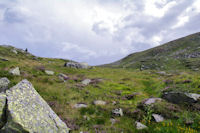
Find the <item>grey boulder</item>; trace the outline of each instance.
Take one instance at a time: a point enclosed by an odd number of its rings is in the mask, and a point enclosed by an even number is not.
[[[72,62],[68,62],[64,64],[64,67],[72,68],[81,69],[87,69],[91,67],[86,63],[80,63]]]
[[[167,100],[169,102],[177,104],[185,104],[183,103],[190,104],[195,103],[199,101],[200,99],[200,94],[191,93],[177,92],[165,92],[162,96],[162,98]]]
[[[10,83],[10,82],[7,78],[3,77],[5,78],[1,78],[0,81],[0,92],[5,92],[6,89],[8,89],[8,87]]]
[[[20,76],[20,72],[19,67],[17,67],[12,69],[8,72],[13,75]]]
[[[147,126],[141,123],[136,121],[135,123],[136,127],[136,129],[140,130],[148,128],[147,127]]]
[[[54,75],[54,72],[49,70],[45,70],[45,73],[48,75]]]
[[[123,110],[121,108],[117,108],[117,109],[112,110],[112,114],[116,116],[123,116]]]
[[[68,133],[69,129],[66,125],[54,112],[49,106],[37,92],[29,81],[25,80],[23,80],[15,86],[10,89],[6,91],[6,116],[6,121],[7,121],[4,126],[0,130],[1,133],[18,133],[22,132],[39,133]],[[3,100],[4,96],[2,96],[2,103],[4,102]],[[0,99],[1,101],[1,96]]]
[[[152,114],[153,117],[156,122],[160,122],[164,121],[164,118],[160,115],[156,114]]]
[[[89,85],[91,83],[91,79],[86,79],[82,81],[82,84],[85,85]]]

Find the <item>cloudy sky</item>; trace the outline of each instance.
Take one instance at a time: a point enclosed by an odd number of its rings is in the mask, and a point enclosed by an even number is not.
[[[28,48],[30,52],[38,56],[47,57],[52,57],[69,59],[81,62],[87,62],[92,65],[108,63],[115,61],[126,56],[131,53],[147,49],[164,43],[177,38],[200,31],[200,0],[0,0],[0,44],[9,44],[23,49]]]

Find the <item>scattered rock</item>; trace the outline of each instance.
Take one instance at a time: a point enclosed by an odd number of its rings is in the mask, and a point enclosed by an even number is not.
[[[96,105],[106,105],[106,102],[101,100],[97,100],[93,102],[95,106]]]
[[[135,123],[136,125],[136,129],[140,130],[148,128],[147,127],[147,126],[141,123],[136,121]]]
[[[166,75],[166,72],[164,71],[159,71],[161,72],[156,72],[161,75]]]
[[[45,73],[48,75],[54,75],[54,72],[49,70],[45,70]]]
[[[91,83],[91,79],[86,79],[82,81],[82,84],[85,85],[89,85]]]
[[[190,80],[184,80],[183,83],[185,84],[193,82]]]
[[[15,49],[13,49],[10,51],[16,54],[18,54],[17,50]]]
[[[0,60],[3,61],[10,61],[8,59],[0,57]]]
[[[65,83],[65,81],[70,79],[69,78],[67,75],[61,73],[58,75],[59,79],[63,80]]]
[[[156,122],[160,122],[164,121],[164,118],[160,115],[156,114],[152,114],[153,117]]]
[[[123,110],[120,108],[112,110],[112,114],[116,116],[123,116]]]
[[[16,132],[31,132],[31,133],[35,132],[39,133],[44,132],[49,132],[53,133],[54,132],[63,133],[67,133],[69,132],[69,128],[60,119],[53,111],[49,106],[36,91],[30,82],[26,80],[23,80],[15,86],[10,89],[6,91],[7,98],[6,107],[6,112],[7,112],[6,116],[7,122],[4,126],[0,131],[1,132],[9,132],[7,133]]]
[[[187,103],[189,104],[197,102],[198,99],[199,101],[200,97],[200,94],[191,93],[175,92],[166,92],[162,95],[162,99],[163,98],[172,103],[179,104]]]
[[[5,92],[5,90],[7,90],[10,82],[7,78],[3,77],[5,78],[1,78],[0,81],[0,92]]]
[[[86,108],[87,106],[87,104],[83,103],[78,103],[73,106],[73,107],[78,109],[79,108]]]
[[[86,63],[80,63],[72,62],[68,62],[64,64],[64,67],[74,68],[81,69],[87,69],[91,67]]]
[[[158,101],[161,101],[163,99],[159,98],[149,98],[148,100],[147,98],[144,102],[145,105],[149,105],[153,104]]]
[[[39,58],[35,56],[34,55],[33,60],[39,61]]]
[[[20,72],[19,67],[17,67],[12,69],[8,72],[13,75],[20,76]]]
[[[111,118],[110,121],[112,125],[113,125],[118,122],[120,121],[113,118]]]
[[[188,126],[192,125],[194,122],[195,121],[191,120],[187,119],[186,121],[185,119],[185,124]]]

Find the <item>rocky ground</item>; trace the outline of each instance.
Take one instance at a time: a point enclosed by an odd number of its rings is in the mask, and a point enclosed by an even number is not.
[[[112,68],[96,67],[90,67],[85,63],[79,63],[69,62],[68,60],[44,58],[36,57],[24,51],[11,47],[5,46],[0,48],[0,87],[2,92],[8,90],[24,79],[26,79],[31,82],[36,90],[55,112],[66,125],[70,128],[72,132],[83,133],[92,132],[105,133],[114,132],[119,133],[123,132],[156,133],[172,133],[179,132],[198,133],[200,130],[200,76],[198,71],[182,70],[164,70],[166,71],[148,70],[140,71],[140,69],[126,69],[120,68],[116,69]]]

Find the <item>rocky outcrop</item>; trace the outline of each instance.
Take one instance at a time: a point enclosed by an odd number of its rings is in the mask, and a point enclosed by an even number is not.
[[[86,63],[80,63],[72,62],[68,62],[64,64],[64,67],[74,68],[81,69],[87,69],[91,67]]]
[[[0,132],[4,133],[27,132],[34,133],[67,133],[69,132],[69,128],[60,119],[53,111],[37,92],[29,81],[25,80],[23,80],[15,86],[10,89],[7,90],[6,93],[0,93],[0,113],[1,119],[0,124],[1,122],[1,127]]]

